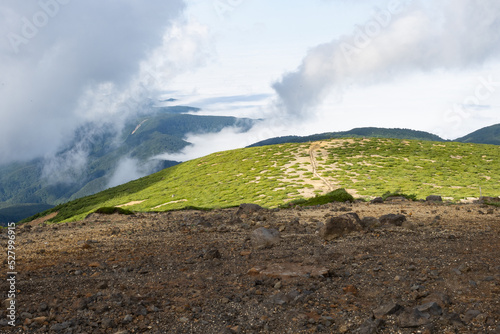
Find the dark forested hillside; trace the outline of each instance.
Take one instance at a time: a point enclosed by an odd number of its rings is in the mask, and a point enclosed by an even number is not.
[[[116,133],[116,128],[99,126],[93,123],[85,124],[76,131],[72,140],[66,147],[62,148],[56,156],[49,159],[40,158],[27,162],[18,162],[0,166],[0,206],[9,208],[0,213],[0,223],[30,216],[38,206],[27,207],[26,203],[45,205],[43,209],[66,201],[93,194],[103,190],[110,186],[110,182],[120,166],[123,172],[132,175],[144,176],[174,165],[179,162],[151,159],[157,155],[178,152],[190,144],[185,139],[186,134],[220,132],[224,127],[235,126],[240,127],[242,131],[247,131],[253,124],[253,120],[231,117],[187,115],[182,112],[194,112],[200,109],[178,105],[177,107],[152,108],[151,113],[128,121],[120,133]],[[84,163],[78,164],[82,158]]]
[[[472,133],[458,139],[455,141],[466,143],[491,144],[496,145],[500,145],[500,124],[496,124],[491,126],[480,129]]]
[[[308,136],[287,136],[268,139],[249,146],[249,147],[253,147],[278,144],[287,143],[298,143],[330,139],[339,138],[346,138],[351,137],[355,138],[360,137],[385,138],[402,139],[427,140],[432,141],[444,141],[443,139],[436,135],[426,132],[407,129],[390,129],[382,128],[369,127],[365,128],[357,128],[347,131],[322,133]]]

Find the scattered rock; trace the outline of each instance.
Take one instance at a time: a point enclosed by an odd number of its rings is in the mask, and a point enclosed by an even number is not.
[[[325,277],[329,275],[329,270],[324,267],[307,265],[303,265],[292,263],[278,263],[265,266],[256,266],[250,269],[247,273],[250,275],[263,275],[274,278],[280,278],[303,277]]]
[[[358,294],[358,289],[353,285],[349,285],[343,288],[342,289],[345,294],[351,294],[355,296]]]
[[[33,317],[33,315],[31,313],[27,312],[22,312],[20,315],[21,318],[26,319],[32,319]]]
[[[253,231],[251,235],[251,241],[254,248],[261,249],[266,248],[270,248],[280,243],[280,232],[275,229],[269,229],[262,227]]]
[[[369,229],[374,228],[380,226],[380,221],[378,218],[372,217],[363,217],[365,218],[361,219],[360,223],[363,228]]]
[[[382,197],[377,197],[373,199],[370,202],[373,204],[377,204],[384,203],[384,201]]]
[[[214,259],[220,259],[222,256],[218,249],[212,248],[214,249],[210,249],[204,254],[204,258],[209,260]]]
[[[398,304],[393,302],[389,302],[389,303],[384,304],[377,308],[373,310],[373,315],[378,319],[385,317],[385,316],[394,314],[403,309],[401,305]]]
[[[101,327],[105,329],[111,328],[115,328],[116,326],[114,320],[108,318],[104,318],[101,322]]]
[[[409,310],[405,310],[398,318],[398,322],[400,327],[404,328],[408,328],[419,327],[430,323],[430,315],[426,313],[423,313],[416,308]]]
[[[125,324],[131,323],[133,320],[133,318],[131,314],[126,315],[122,320],[122,323]]]
[[[441,308],[445,308],[451,304],[451,300],[449,296],[447,294],[439,292],[435,292],[425,297],[422,301],[425,303],[432,303],[434,302],[438,304]]]
[[[320,235],[323,239],[327,240],[332,240],[343,236],[349,233],[356,231],[360,231],[362,228],[361,221],[356,213],[350,213],[335,217],[331,217],[326,223],[320,230]]]
[[[406,219],[406,218],[404,215],[400,214],[388,214],[380,217],[379,220],[382,225],[387,224],[398,226],[401,226]]]
[[[359,328],[353,333],[362,334],[376,334],[378,330],[379,327],[383,324],[383,320],[370,318],[363,322],[363,323],[360,328]]]
[[[118,227],[113,227],[110,231],[111,235],[118,235],[120,232],[120,228]]]
[[[406,197],[400,196],[390,196],[385,199],[385,202],[404,202],[409,201]]]
[[[479,203],[500,203],[500,197],[492,197],[484,196],[479,198]]]
[[[427,196],[426,199],[427,202],[441,202],[443,201],[441,196],[437,195],[429,195],[431,196]]]
[[[30,237],[18,239],[23,248],[22,279],[19,286],[17,332],[66,334],[75,333],[179,333],[189,332],[204,333],[417,333],[421,334],[495,332],[499,322],[495,302],[500,294],[500,267],[491,256],[499,251],[497,239],[500,232],[496,215],[478,215],[478,209],[485,211],[492,207],[479,204],[462,204],[439,206],[421,201],[374,205],[364,202],[349,205],[333,203],[311,208],[267,210],[237,217],[235,208],[200,211],[191,210],[156,213],[142,213],[131,219],[123,216],[97,216],[83,224],[60,225],[58,230],[33,228]],[[318,237],[324,221],[346,213],[339,210],[352,210],[344,218],[353,223],[361,233],[351,233],[330,241]],[[260,227],[281,230],[278,243],[266,250],[252,248],[252,231]],[[377,218],[390,212],[408,217],[401,226],[416,226],[410,230],[392,225],[375,230],[381,223]],[[438,215],[442,218],[437,227],[428,224]],[[8,325],[5,307],[0,325]],[[111,234],[114,226],[120,227],[119,238]],[[93,246],[88,251],[79,248],[85,243]],[[1,333],[16,330],[0,327]]]
[[[61,331],[70,327],[71,326],[71,322],[67,321],[62,323],[57,323],[51,326],[50,329],[51,331],[55,331],[56,332]]]
[[[472,321],[475,318],[481,314],[481,311],[477,310],[468,310],[464,315],[460,317],[461,319],[464,323],[468,323]]]
[[[438,316],[442,315],[443,312],[441,307],[435,302],[431,302],[419,306],[417,307],[418,311],[430,314],[432,316]]]
[[[48,319],[48,317],[44,316],[39,316],[41,317],[36,317],[32,319],[32,322],[34,322],[40,325],[44,324]]]
[[[48,306],[47,303],[43,302],[39,305],[38,310],[38,312],[43,312],[47,310],[48,310]]]
[[[107,289],[108,287],[108,283],[104,281],[105,282],[100,282],[97,286],[97,288],[101,290],[103,289]]]
[[[260,206],[256,204],[243,203],[245,204],[240,204],[238,211],[236,213],[237,216],[240,216],[244,214],[247,215],[255,213],[260,211],[264,209]]]

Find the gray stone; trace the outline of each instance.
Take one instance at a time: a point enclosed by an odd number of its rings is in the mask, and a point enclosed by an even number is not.
[[[386,214],[388,215],[384,215],[379,218],[381,224],[389,224],[397,226],[401,226],[406,219],[406,218],[404,215],[400,214]]]
[[[98,289],[104,289],[108,288],[108,286],[107,282],[104,281],[104,282],[99,283],[97,286]]]
[[[383,198],[381,197],[377,197],[373,199],[370,202],[373,204],[379,204],[384,202]]]
[[[446,314],[444,318],[450,325],[459,326],[463,326],[463,323],[460,317],[461,316],[456,313],[448,313],[450,314]]]
[[[44,302],[43,302],[39,305],[38,310],[39,312],[43,312],[47,310],[48,310],[48,305]]]
[[[402,196],[390,196],[385,199],[386,202],[404,202],[409,201],[406,197]]]
[[[450,305],[451,304],[451,300],[449,296],[443,293],[439,292],[434,292],[428,296],[424,299],[423,300],[424,303],[429,303],[434,302],[438,304],[441,308],[445,308],[445,307]]]
[[[289,300],[286,295],[280,292],[271,296],[270,299],[271,303],[278,305],[282,305],[288,302],[289,302]]]
[[[363,217],[365,218],[361,219],[360,224],[361,224],[363,228],[373,228],[379,226],[380,226],[380,220],[374,217]]]
[[[403,308],[403,307],[396,303],[391,302],[382,305],[379,307],[373,310],[373,315],[374,313],[375,318],[379,319],[385,316],[394,314]]]
[[[262,227],[255,230],[251,233],[251,240],[253,247],[259,249],[266,248],[270,248],[280,243],[280,234],[278,230],[274,229],[269,229]]]
[[[33,317],[33,315],[31,313],[27,312],[22,312],[20,315],[21,318],[26,319],[26,318],[28,319],[32,319]]]
[[[437,195],[431,195],[426,197],[426,201],[431,202],[442,202],[442,197]]]
[[[104,318],[101,322],[101,327],[106,329],[109,328],[115,328],[116,326],[115,322],[111,319],[107,318]]]
[[[376,334],[378,329],[383,322],[382,320],[378,319],[368,318],[355,332],[355,333],[362,334]]]
[[[441,307],[435,302],[431,302],[418,306],[417,309],[421,312],[428,313],[433,316],[438,316],[442,315],[443,312]]]
[[[70,327],[71,323],[69,321],[65,321],[67,322],[59,323],[55,324],[50,327],[50,330],[55,331],[61,331]]]
[[[222,257],[220,251],[219,253],[218,249],[212,248],[214,249],[210,249],[204,254],[204,258],[207,259],[220,259]]]
[[[481,314],[481,311],[477,310],[468,310],[461,318],[463,322],[468,323]]]
[[[398,319],[398,323],[401,328],[410,328],[419,327],[430,323],[430,315],[426,313],[423,313],[416,308],[415,309],[409,310],[406,311],[401,314]]]
[[[244,204],[240,204],[238,211],[236,213],[237,216],[240,216],[244,214],[251,214],[262,210],[264,209],[260,206],[256,204],[242,203]]]
[[[129,314],[127,315],[122,319],[122,323],[125,324],[127,324],[133,321],[133,319],[132,315]]]
[[[361,221],[356,213],[350,213],[335,217],[331,217],[326,223],[320,230],[320,235],[323,239],[327,240],[331,240],[335,239],[352,232],[362,230]]]

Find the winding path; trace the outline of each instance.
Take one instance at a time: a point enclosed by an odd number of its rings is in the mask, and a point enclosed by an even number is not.
[[[317,161],[315,157],[315,150],[321,148],[320,144],[316,142],[317,143],[312,143],[309,149],[309,155],[310,161],[312,168],[313,176],[319,178],[326,185],[330,192],[334,190],[334,186],[325,178],[321,176],[318,172],[318,165]]]

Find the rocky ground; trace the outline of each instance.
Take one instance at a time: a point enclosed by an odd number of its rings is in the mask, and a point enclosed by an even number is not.
[[[396,201],[389,203],[330,204],[308,209],[260,210],[253,206],[207,212],[187,211],[164,213],[141,213],[134,216],[94,215],[83,221],[59,225],[33,224],[16,227],[16,312],[16,327],[7,326],[8,282],[2,279],[3,304],[0,323],[0,333],[500,333],[500,209],[476,204],[456,204]],[[6,249],[7,233],[4,229],[1,240],[2,248]],[[6,275],[6,250],[2,255]]]

